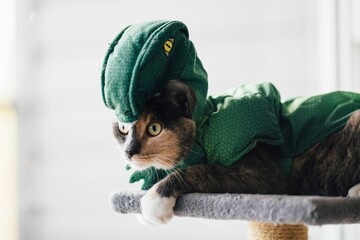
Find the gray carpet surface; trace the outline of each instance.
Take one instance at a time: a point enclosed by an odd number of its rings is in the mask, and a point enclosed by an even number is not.
[[[178,198],[174,211],[176,216],[185,217],[193,217],[210,219],[233,220],[243,220],[295,224],[301,223],[309,225],[360,223],[360,198],[331,197],[309,196],[266,195],[238,194],[214,194],[192,193]],[[147,192],[143,191],[120,191],[115,193],[111,197],[111,204],[114,210],[124,214],[141,212],[140,199]]]

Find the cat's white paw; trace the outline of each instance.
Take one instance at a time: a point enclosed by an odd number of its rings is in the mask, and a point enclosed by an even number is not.
[[[348,192],[348,197],[360,197],[360,183],[358,184],[357,184],[350,188]]]
[[[141,200],[142,214],[144,218],[145,222],[155,225],[160,225],[168,223],[172,218],[174,214],[173,211],[176,201],[176,197],[161,197],[156,191],[158,185],[155,185],[143,196]]]
[[[145,217],[141,214],[136,214],[136,219],[137,217],[138,222],[144,226],[149,227],[153,227],[154,225],[154,224],[145,219]]]

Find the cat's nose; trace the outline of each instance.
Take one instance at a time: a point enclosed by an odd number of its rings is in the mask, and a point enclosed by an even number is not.
[[[133,150],[130,150],[126,151],[126,153],[128,157],[129,158],[130,158],[134,155],[138,153],[138,151]]]
[[[140,151],[140,145],[138,144],[131,144],[127,150],[125,152],[127,155],[130,160],[132,156],[139,153]]]

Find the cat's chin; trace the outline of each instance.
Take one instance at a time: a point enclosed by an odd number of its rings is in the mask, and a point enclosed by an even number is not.
[[[160,169],[169,170],[174,168],[176,166],[165,166],[160,164],[156,164],[151,166],[157,169]]]
[[[130,164],[131,168],[138,170],[143,170],[152,166],[149,166],[151,165],[139,163],[133,162],[128,163]]]
[[[130,161],[130,166],[134,169],[138,170],[142,170],[146,169],[150,167],[155,167],[153,168],[160,169],[169,170],[175,167],[176,166],[166,166],[159,164],[147,164],[139,163],[132,161],[131,163]]]

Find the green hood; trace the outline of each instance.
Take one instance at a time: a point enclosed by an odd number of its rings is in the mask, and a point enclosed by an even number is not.
[[[176,79],[181,81],[194,90],[197,97],[197,101],[196,108],[193,114],[195,121],[200,121],[205,106],[208,86],[207,79],[207,74],[201,62],[197,56],[193,43],[189,39],[189,35],[187,27],[181,22],[177,21],[152,21],[144,23],[130,26],[119,33],[109,45],[104,61],[101,75],[102,93],[104,103],[109,108],[114,110],[119,121],[127,123],[136,121],[139,117],[144,108],[146,101],[157,93],[161,91],[165,83],[169,80]]]

